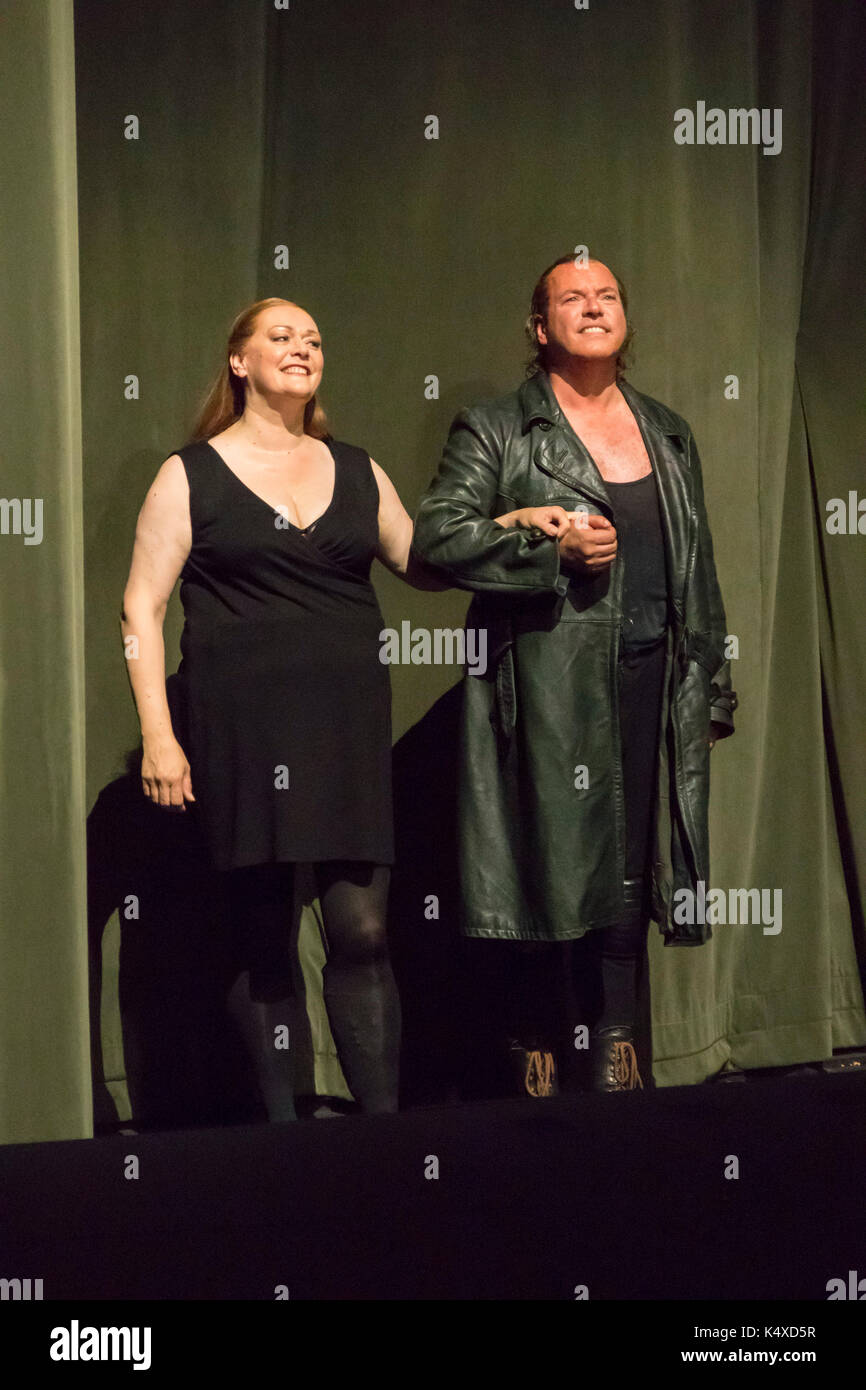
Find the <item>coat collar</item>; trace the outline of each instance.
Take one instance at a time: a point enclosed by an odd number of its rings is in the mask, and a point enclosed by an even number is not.
[[[519,389],[522,411],[522,426],[524,434],[534,422],[547,421],[551,426],[562,422],[563,415],[552,389],[548,374],[540,370],[525,381]],[[687,432],[683,421],[661,403],[638,391],[625,380],[620,380],[619,387],[634,414],[640,417],[644,424],[667,436],[685,439]]]

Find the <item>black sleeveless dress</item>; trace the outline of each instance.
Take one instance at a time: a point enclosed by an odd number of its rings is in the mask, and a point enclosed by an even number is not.
[[[180,596],[184,611],[180,669],[189,719],[187,754],[197,815],[213,865],[220,870],[278,861],[301,862],[346,859],[392,864],[391,699],[388,667],[379,660],[383,619],[369,576],[378,536],[379,492],[368,455],[360,448],[330,439],[335,466],[334,494],[324,514],[302,531],[246,486],[208,442],[197,442],[178,450],[189,481],[192,547],[181,574]]]

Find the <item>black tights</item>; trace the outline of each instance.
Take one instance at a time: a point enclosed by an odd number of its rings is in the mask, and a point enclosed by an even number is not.
[[[327,961],[322,972],[324,1000],[343,1072],[352,1095],[365,1113],[394,1112],[397,1108],[401,1020],[399,999],[387,949],[386,914],[390,869],[386,866],[345,861],[328,861],[313,866],[323,919]],[[273,863],[232,870],[226,876],[235,939],[234,956],[239,970],[249,970],[248,998],[234,1001],[236,1015],[255,1065],[270,1119],[295,1118],[292,1047],[283,1045],[288,1037],[293,1004],[292,961],[294,864]]]

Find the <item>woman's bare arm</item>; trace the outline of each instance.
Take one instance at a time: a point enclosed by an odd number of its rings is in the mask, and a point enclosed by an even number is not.
[[[444,590],[451,587],[423,565],[412,551],[413,522],[403,505],[396,490],[387,475],[376,462],[370,459],[378,486],[380,498],[379,516],[379,544],[377,548],[377,556],[383,564],[412,587],[423,590]]]
[[[172,455],[161,465],[138,516],[131,565],[122,600],[121,625],[127,668],[140,723],[144,753],[142,777],[148,795],[160,805],[184,807],[184,797],[193,800],[188,767],[173,732],[165,687],[165,658],[163,627],[168,602],[192,547],[189,507],[189,489],[184,466],[177,453]]]

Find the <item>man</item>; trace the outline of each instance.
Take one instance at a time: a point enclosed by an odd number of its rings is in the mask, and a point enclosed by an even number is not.
[[[674,892],[708,881],[709,752],[716,740],[731,734],[736,700],[725,655],[726,623],[704,503],[700,461],[690,428],[680,416],[625,382],[625,353],[631,340],[624,287],[606,264],[563,257],[541,274],[526,327],[533,351],[528,379],[517,391],[456,415],[438,473],[419,505],[414,543],[419,556],[458,586],[475,592],[466,625],[488,631],[488,672],[464,678],[459,828],[464,933],[470,938],[521,943],[570,942],[589,935],[601,996],[590,1038],[591,1078],[596,1089],[619,1090],[642,1085],[634,1047],[637,988],[650,916],[657,921],[668,945],[699,945],[710,937],[708,926],[674,921]],[[526,1039],[532,1002],[525,992],[517,1017]],[[530,955],[519,971],[529,981],[537,966]]]

